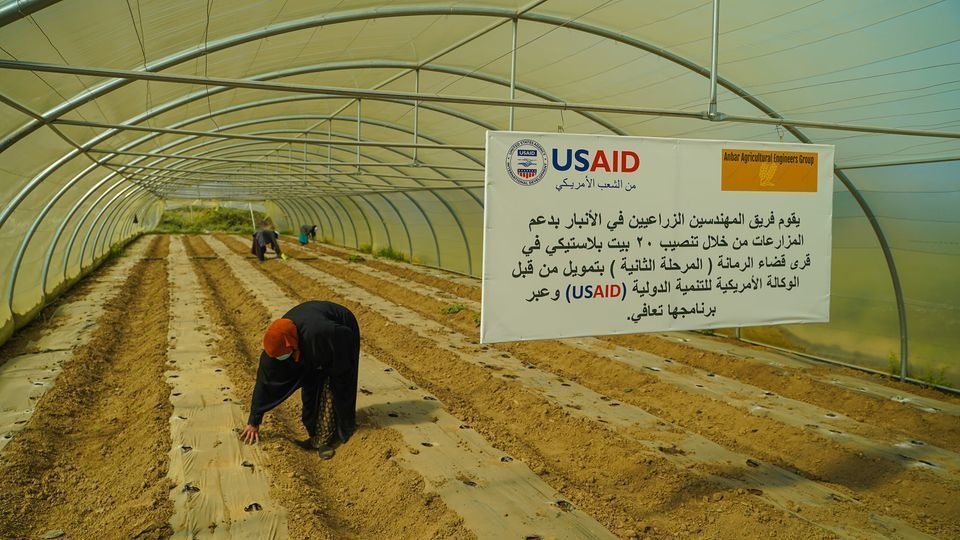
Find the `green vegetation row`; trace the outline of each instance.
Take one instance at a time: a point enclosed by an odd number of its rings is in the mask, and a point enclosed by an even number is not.
[[[156,229],[160,233],[189,234],[199,234],[211,232],[221,232],[241,234],[252,234],[253,228],[249,210],[229,208],[187,208],[168,209],[162,216],[161,220]],[[272,227],[272,221],[261,212],[253,211],[257,224],[257,228]]]

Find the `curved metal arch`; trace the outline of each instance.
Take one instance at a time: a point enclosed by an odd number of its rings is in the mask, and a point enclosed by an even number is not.
[[[439,241],[437,237],[435,228],[430,218],[423,209],[415,198],[405,192],[404,196],[408,198],[421,213],[428,224],[435,244],[435,248],[437,256],[438,266],[441,259]],[[432,191],[431,192],[447,209],[451,214],[457,224],[465,243],[465,246],[468,251],[468,259],[471,263],[472,268],[472,255],[469,253],[470,249],[468,240],[462,224],[445,199]],[[272,119],[257,119],[245,121],[237,124],[240,125],[250,125],[267,121],[276,121],[276,117]],[[473,198],[478,204],[482,204],[474,193],[468,190],[465,185],[465,189],[471,198]],[[341,228],[344,245],[346,245],[345,230],[341,222]],[[176,145],[176,141],[164,146],[164,148],[170,148]],[[387,149],[397,153],[403,155],[398,149]],[[434,171],[441,176],[447,176],[441,171]],[[473,160],[472,156],[461,153],[468,159]],[[355,230],[355,226],[352,222],[352,217],[348,215],[351,220],[351,224]],[[392,126],[388,125],[386,127],[392,129],[398,129]],[[380,121],[376,121],[374,125],[380,125]],[[185,125],[182,121],[176,125]],[[390,185],[389,181],[383,183]],[[224,127],[235,127],[233,125]],[[400,130],[405,131],[401,126]],[[143,137],[144,140],[149,137]],[[426,140],[432,140],[430,137]],[[136,162],[141,160],[134,160]],[[338,222],[340,220],[338,215]]]
[[[316,201],[311,198],[308,198],[317,210],[318,211],[317,216],[320,221],[321,231],[321,238],[325,238],[327,236],[323,234],[325,230],[329,231],[330,235],[332,235],[334,230],[332,221],[324,208]],[[325,229],[322,222],[321,215],[322,213],[322,218],[326,218],[329,227]]]
[[[350,222],[354,235],[354,247],[358,248],[360,244],[359,232],[358,230],[352,214],[340,199],[342,197],[334,195],[329,197],[328,198],[336,202],[340,206]],[[372,235],[372,231],[370,228],[369,223],[367,223],[367,228]],[[364,217],[361,211],[361,216]]]
[[[362,69],[393,69],[413,71],[429,71],[478,80],[506,88],[511,88],[511,80],[486,73],[450,65],[433,63],[421,64],[410,61],[388,60],[362,60],[331,62],[294,67],[253,76],[247,79],[258,81],[269,81],[294,76],[335,71]],[[513,84],[516,89],[549,102],[562,103],[564,99],[541,88],[516,81]],[[590,111],[570,111],[592,121],[618,135],[626,135],[626,132],[609,121]],[[461,111],[430,103],[418,103],[419,107],[456,116],[470,117]],[[203,91],[204,95],[211,95],[231,89],[224,87],[213,87]],[[345,99],[341,96],[310,96],[321,99]],[[381,101],[405,104],[410,104],[400,100],[385,99]],[[471,118],[474,123],[482,122]]]
[[[387,7],[375,10],[355,10],[272,25],[253,32],[223,38],[208,43],[202,48],[180,52],[146,66],[145,71],[158,71],[199,56],[258,39],[326,24],[332,24],[377,18],[422,15],[468,15],[529,20],[546,24],[561,25],[574,30],[584,31],[626,43],[634,43],[642,49],[677,63],[703,76],[705,69],[672,53],[612,31],[577,21],[565,20],[555,16],[532,13],[521,13],[501,8],[481,8],[470,6],[459,6],[435,7],[413,6],[409,7]],[[836,169],[835,174],[852,194],[867,217],[880,243],[892,279],[899,312],[901,336],[901,360],[905,364],[907,354],[905,306],[896,267],[885,235],[871,208],[847,176]],[[46,120],[57,117],[128,82],[120,80],[107,82],[93,90],[65,102],[42,116]],[[717,82],[774,118],[781,118],[778,114],[724,79],[719,77]],[[0,141],[0,151],[37,129],[45,122],[33,119],[26,126]],[[789,130],[802,142],[812,142],[800,132],[788,126]],[[0,214],[0,223],[6,218]],[[901,379],[907,375],[902,372]]]
[[[381,194],[375,194],[393,211],[402,227],[407,240],[408,247],[407,252],[412,256],[413,252],[412,243],[412,237],[403,215],[395,205],[393,201]],[[377,215],[383,224],[383,228],[387,238],[387,243],[392,246],[392,236],[390,230],[379,209],[378,205],[371,202],[367,198],[374,195],[357,194],[348,196],[351,200],[358,198],[364,201]],[[312,201],[316,206],[330,225],[330,238],[335,239],[333,235],[335,230],[330,217],[325,208],[314,198],[307,198],[303,200]],[[233,148],[263,143],[246,142],[230,146]],[[206,155],[215,151],[222,151],[225,147],[220,147],[216,149],[206,151],[197,155]],[[240,154],[232,152],[225,154],[218,154],[232,156]],[[319,155],[315,152],[311,151],[310,155]],[[372,157],[368,156],[366,157],[376,162]],[[371,242],[374,236],[371,233]],[[468,186],[463,189],[470,189]]]
[[[436,228],[428,213],[424,210],[419,201],[408,193],[404,192],[403,195],[417,208],[427,225],[435,244],[435,249],[438,265],[440,267],[441,255],[440,246],[438,237],[436,233]],[[438,199],[449,211],[460,228],[466,248],[469,252],[469,246],[467,236],[454,212],[452,210],[446,200],[439,196],[437,192],[427,188],[426,191]],[[473,186],[457,186],[467,192],[475,201],[478,200],[477,196],[469,191]],[[399,154],[404,156],[403,152],[395,148],[386,148],[385,150]],[[271,133],[291,131],[296,130],[271,130],[257,133]],[[346,245],[345,231],[344,229],[343,239],[343,245]],[[412,260],[413,256],[412,245],[411,246],[410,255]],[[418,179],[412,178],[411,180],[419,183]],[[369,155],[367,159],[373,159]],[[398,215],[402,215],[398,210]],[[445,175],[442,171],[440,174]],[[468,252],[468,260],[470,256]]]
[[[433,223],[429,215],[415,198],[405,192],[404,195],[420,212],[428,226],[435,245],[435,251],[439,267],[442,259],[439,242],[436,232],[436,228]],[[450,213],[458,227],[463,238],[468,261],[472,269],[472,257],[470,248],[468,238],[461,222],[446,200],[437,193],[431,190],[428,190]],[[388,198],[384,197],[387,202],[401,218],[403,224],[409,240],[410,238],[409,230],[404,219],[399,211]],[[471,186],[462,186],[462,190],[466,191],[476,202],[477,198],[476,195],[470,192]],[[338,218],[340,222],[343,240],[343,245],[346,245],[345,230],[342,223]],[[385,150],[402,155],[406,155],[401,150],[390,148]],[[255,133],[272,133],[288,131],[290,130],[271,130]],[[411,260],[413,256],[412,242],[409,244]],[[367,158],[376,161],[373,157],[367,156]],[[348,213],[348,217],[352,222],[352,218]],[[338,211],[333,213],[336,215],[339,215]],[[441,176],[446,174],[440,172]],[[346,194],[342,196],[352,196]]]
[[[142,222],[141,224],[139,218],[136,224],[132,220],[128,219],[125,223],[122,224],[120,237],[124,240],[138,233],[143,231]],[[149,207],[150,201],[145,204],[141,204],[135,207],[132,207],[128,210],[133,213],[134,218],[135,217],[142,212],[144,208]],[[126,215],[129,216],[129,211]]]
[[[283,214],[284,218],[289,221],[292,221],[290,217],[292,213],[290,209],[281,203],[281,201],[271,201]]]
[[[63,258],[63,280],[65,281],[71,253],[78,237],[87,219],[114,187],[119,186],[119,184],[112,187],[110,191],[106,191],[93,201],[91,205],[83,214],[74,229],[67,243]],[[131,189],[137,187],[135,184],[128,184],[117,193],[122,194]],[[83,265],[83,257],[81,253],[78,264],[82,272]],[[87,236],[90,236],[88,231]]]
[[[386,202],[396,215],[402,226],[406,237],[408,246],[407,251],[412,262],[413,259],[412,235],[408,225],[402,214],[396,206],[392,204],[388,197],[384,194],[375,194]]]
[[[382,215],[377,207],[366,198],[366,196],[355,197],[364,202],[374,213],[381,224],[387,240],[387,245],[392,245],[392,240],[390,231],[385,222]],[[372,250],[375,237],[371,230],[370,244]],[[356,204],[359,210],[360,206],[354,199],[354,204]],[[361,212],[366,213],[361,210]]]
[[[81,245],[78,264],[82,273],[84,257],[86,253],[90,238],[100,219],[106,211],[117,199],[125,195],[125,193],[131,189],[144,189],[134,184],[132,184],[122,189],[116,194],[104,205],[96,215],[87,230]],[[72,250],[76,237],[72,235],[65,257],[68,257]],[[85,213],[84,218],[88,217],[97,206],[93,206]],[[79,226],[74,233],[79,233],[81,228]],[[97,204],[100,204],[98,199]]]
[[[11,274],[7,285],[8,305],[12,309],[13,295],[18,277],[20,268],[28,246],[43,220],[65,193],[71,189],[72,183],[66,183],[47,202],[35,218],[22,238],[20,247],[16,253],[11,270]],[[46,269],[48,264],[45,264],[41,276],[41,301],[45,300],[45,291],[46,285],[45,281],[47,274]],[[90,189],[97,189],[110,178],[106,177]],[[93,164],[85,172],[97,169],[99,165]],[[59,233],[51,243],[51,250],[59,238]],[[71,213],[64,222],[68,221],[73,214]]]
[[[306,120],[313,119],[331,121],[357,122],[355,118],[345,117],[332,117],[328,115],[306,114],[292,114],[287,115],[253,118],[226,125],[220,126],[220,131],[270,122],[282,122],[292,120]],[[363,123],[411,135],[413,131],[396,124],[376,119],[364,119]],[[295,133],[302,134],[307,133],[300,129],[279,130],[250,131],[243,134]],[[180,126],[208,119],[221,113],[217,111],[212,116],[208,113],[174,125]],[[483,165],[483,161],[471,155],[466,150],[455,150],[454,151],[462,157],[479,165]],[[332,133],[348,142],[355,141],[355,135],[338,132]],[[436,144],[446,144],[444,141],[419,133],[420,137]],[[181,143],[196,139],[195,135],[186,135],[181,139]],[[252,102],[248,108],[260,107],[260,102]],[[424,167],[433,169],[431,165],[423,164]],[[148,140],[143,140],[138,144],[144,144]],[[446,175],[440,171],[434,171],[438,174]],[[387,147],[386,150],[400,150]],[[487,127],[481,123],[476,123],[482,127]],[[209,141],[213,144],[218,141]],[[171,144],[164,147],[170,148]],[[156,136],[161,134],[152,134]]]
[[[412,238],[406,223],[401,212],[396,207],[392,200],[382,195],[379,195],[385,204],[390,207],[397,216],[407,238],[408,250],[412,258]],[[237,148],[250,145],[263,143],[246,142],[224,147],[219,147],[216,149],[206,151],[197,155],[207,155],[215,151],[221,151],[227,148]],[[366,198],[371,195],[358,194],[350,197],[357,197],[365,201],[373,209],[382,220],[382,214],[380,214],[378,205],[371,202]],[[330,238],[334,238],[333,234],[334,228],[331,220],[324,207],[317,205],[330,225]],[[388,244],[392,245],[390,229],[384,225],[388,240]],[[231,152],[226,154],[217,154],[220,155],[234,156],[239,154]],[[310,155],[320,155],[311,150]],[[201,145],[197,145],[191,148],[199,147]],[[369,155],[367,158],[373,160]],[[396,151],[402,155],[402,152]],[[464,189],[470,189],[465,187]],[[312,198],[307,200],[313,200]]]
[[[293,223],[293,221],[297,218],[297,214],[289,206],[285,206],[282,210],[283,210],[283,219],[289,223]],[[274,228],[278,225],[274,222]],[[260,227],[257,227],[258,230]]]
[[[48,278],[50,262],[52,261],[54,251],[67,225],[86,200],[104,184],[110,180],[116,175],[110,175],[105,177],[92,187],[81,197],[76,201],[71,209],[62,221],[49,245],[44,259],[44,263],[41,274],[41,281],[44,294],[46,293],[46,286]],[[111,191],[127,180],[121,177],[107,191]],[[63,280],[66,274],[64,268]]]
[[[330,206],[326,198],[314,198],[315,202],[320,206],[326,206],[326,209],[330,211],[339,226],[339,229],[342,240],[342,244],[345,245],[346,241],[345,237],[346,231],[338,212]],[[336,242],[336,235],[337,229],[331,219],[331,240]]]
[[[370,14],[360,10],[355,10],[329,16],[322,16],[266,27],[256,32],[223,38],[206,44],[203,50],[183,51],[145,66],[144,71],[151,72],[159,71],[197,57],[261,38],[320,25],[344,23],[371,18]],[[131,82],[126,80],[115,80],[106,82],[62,103],[57,107],[42,114],[43,120],[33,120],[22,129],[0,140],[0,152],[46,123],[88,102],[125,85]],[[508,10],[483,8],[479,12],[461,8],[443,9],[438,13],[433,7],[424,12],[419,9],[389,8],[376,11],[386,17],[414,16],[436,14],[482,15],[501,18],[516,18],[515,12]],[[36,186],[32,183],[23,189],[0,216],[0,227],[19,202]],[[138,115],[148,118],[168,109],[161,108],[155,113]],[[101,140],[109,136],[106,132],[95,138]]]
[[[86,248],[89,238],[94,237],[90,251],[92,260],[95,261],[98,256],[108,250],[106,245],[101,246],[98,252],[98,246],[102,235],[109,223],[112,226],[114,214],[117,210],[148,191],[143,189],[134,194],[132,193],[125,197],[121,198],[119,194],[106,204],[94,219],[81,247],[81,269],[82,265],[83,256],[86,252]],[[92,233],[95,228],[97,231],[95,237]],[[102,216],[103,222],[99,223]],[[100,223],[99,227],[96,225]]]
[[[307,197],[301,199],[310,210],[309,217],[312,218],[307,224],[315,225],[319,226],[320,230],[321,238],[323,237],[323,232],[324,230],[322,222],[321,213],[322,211],[311,198]]]
[[[90,217],[100,204],[114,188],[121,185],[118,183],[111,187],[109,191],[104,191],[90,206],[83,214],[70,236],[67,247],[63,255],[63,272],[64,280],[66,280],[67,270],[69,263],[70,256],[86,220]],[[137,185],[128,183],[125,187],[121,188],[114,197],[115,198],[124,194],[131,189],[139,187]],[[96,219],[90,224],[84,237],[84,244],[86,243],[96,224]],[[83,250],[81,250],[77,264],[81,273],[83,270]]]
[[[273,200],[274,204],[282,200],[293,213],[291,224],[292,235],[297,235],[298,229],[298,224],[304,223],[308,218],[309,213],[300,199],[291,198]]]
[[[380,220],[383,225],[383,229],[386,235],[388,245],[393,245],[390,229],[387,225],[377,205],[371,202],[367,199],[367,195],[354,195],[346,197],[355,204],[367,222],[372,244],[374,236],[365,213],[355,199],[363,200],[374,212]],[[402,214],[389,198],[379,195],[397,216],[400,223],[403,228],[408,240],[408,250],[412,257],[412,238]],[[320,211],[330,224],[331,236],[334,230],[332,222],[329,215],[323,205],[320,204],[319,199],[309,197],[302,200],[313,204]],[[242,143],[234,146],[238,147],[253,143]],[[317,155],[312,150],[310,155]],[[367,159],[373,159],[369,155]],[[235,155],[232,153],[227,155]]]
[[[119,201],[115,207],[105,219],[95,241],[93,253],[97,253],[101,256],[109,251],[112,245],[111,240],[115,235],[118,221],[122,216],[127,215],[136,202],[146,196],[153,196],[150,192],[145,190]],[[101,233],[105,233],[103,236],[103,242],[98,252],[96,249],[96,245],[99,241]],[[120,241],[125,240],[121,231]]]
[[[281,71],[274,74],[268,74],[261,78],[266,80],[310,72],[344,69],[356,69],[357,67],[377,67],[372,63],[367,63],[366,66],[362,66],[357,64],[351,65],[342,63],[318,67],[317,66],[309,67],[301,67],[294,69]],[[508,85],[510,82],[491,76],[485,76],[485,74],[474,74],[460,68],[451,68],[433,65],[429,65],[424,69],[456,74],[463,76],[473,77],[500,85]],[[457,111],[443,107],[426,104],[420,104],[426,109],[457,117],[464,120],[489,129],[495,127],[485,123],[478,119]],[[547,99],[560,100],[542,91],[525,85],[521,85],[521,89],[534,95]],[[448,209],[454,217],[465,239],[466,237],[462,225],[456,215],[449,209],[449,205],[445,200],[438,196],[438,198]],[[194,98],[196,99],[214,93],[227,90],[225,88],[219,89],[208,89],[198,93],[202,95]],[[18,253],[18,258],[22,259],[23,254],[30,240],[21,243]],[[243,106],[228,108],[225,112],[233,112],[233,110],[239,110],[248,108],[251,104],[243,104]],[[618,129],[599,120],[595,119],[599,123],[618,133],[622,133]],[[382,67],[396,67],[401,68],[412,66],[386,65],[390,63],[383,63]],[[9,213],[18,205],[20,201],[14,201],[9,208]],[[311,99],[321,97],[319,96],[296,96],[293,98],[306,98]],[[472,156],[463,152],[459,152],[465,157],[472,160]],[[6,220],[6,216],[0,215],[0,225]],[[65,163],[76,156],[63,156],[67,159],[62,162]],[[286,101],[290,101],[290,98],[277,100],[269,100],[275,102]],[[584,115],[594,120],[592,113],[584,113]],[[467,243],[468,257],[468,261],[470,259],[469,246]],[[435,138],[424,137],[435,142],[437,142]],[[23,193],[24,198],[32,189]],[[179,105],[193,101],[188,99]],[[57,169],[61,165],[56,165],[51,171]],[[34,225],[39,226],[39,221],[35,221]],[[163,107],[157,110],[170,110]],[[48,266],[49,258],[45,263],[45,267]],[[373,123],[371,119],[367,119],[368,123]],[[439,173],[442,177],[444,173]],[[477,203],[483,205],[480,201]],[[182,123],[178,125],[186,125]],[[370,229],[368,222],[368,230]],[[437,172],[436,169],[431,169]]]
[[[59,2],[61,0],[18,0],[14,2],[8,2],[4,5],[0,6],[0,28],[28,16],[34,13]]]
[[[507,19],[519,18],[526,19],[528,14],[519,14],[516,10],[494,7],[470,6],[387,6],[375,10],[361,9],[328,14],[270,25],[253,31],[225,37],[207,42],[203,45],[181,51],[149,63],[140,72],[158,72],[196,58],[250,42],[295,31],[338,24],[382,18],[434,15],[445,15],[482,16]],[[42,114],[44,121],[55,119],[90,101],[126,85],[129,81],[120,79],[104,82]],[[43,122],[33,120],[17,131],[0,140],[0,152],[42,126]],[[555,17],[557,26],[567,26],[569,22]]]
[[[50,166],[40,173],[15,196],[4,210],[0,214],[0,227],[4,223],[16,208],[37,185],[61,166],[82,153],[79,149],[67,153]],[[184,105],[192,101],[214,93],[227,90],[227,88],[215,88],[197,92],[192,95],[185,96],[170,103],[157,107],[152,111],[147,111],[133,118],[132,121],[139,122]],[[482,121],[443,107],[429,107],[430,109],[445,114],[449,114],[481,126],[487,126]],[[83,147],[87,148],[93,146],[117,134],[120,130],[106,130],[94,138]],[[239,106],[224,109],[224,113],[248,108],[249,104],[242,104]],[[174,126],[183,126],[190,122],[177,122]],[[470,155],[460,152],[463,156],[476,162]],[[274,74],[265,74],[266,79],[273,78]],[[104,161],[109,161],[114,155],[110,155]],[[127,144],[124,149],[136,146]],[[0,145],[0,152],[6,146]],[[310,96],[317,98],[321,96]]]
[[[442,259],[439,241],[436,233],[436,229],[429,215],[415,198],[405,193],[405,195],[409,200],[420,212],[427,224],[434,242],[437,261],[439,266]],[[436,192],[430,191],[445,207],[450,212],[458,226],[464,241],[465,247],[468,251],[468,258],[471,262],[472,269],[472,257],[470,253],[468,238],[461,223],[447,201],[438,195]],[[242,127],[265,122],[272,122],[280,120],[289,119],[286,117],[272,117],[268,118],[260,118],[247,120],[226,126],[222,126],[223,129],[230,128],[238,126]],[[346,238],[346,230],[340,217],[338,212],[334,212],[340,225],[341,234],[343,245],[347,245]],[[264,131],[253,132],[258,134],[283,132],[290,131],[301,133],[297,130],[270,130]],[[398,149],[389,148],[385,150],[403,155],[403,153]],[[352,222],[352,218],[348,213],[347,217],[351,220],[351,224],[356,234],[355,226]],[[469,195],[477,201],[476,195],[468,191]],[[469,189],[469,186],[462,186],[465,191]],[[168,148],[175,143],[171,143],[163,148]],[[439,172],[437,174],[445,175],[445,173]],[[389,181],[384,183],[389,185]]]
[[[906,378],[908,350],[907,341],[906,308],[900,282],[893,255],[880,224],[868,203],[847,175],[841,170],[834,166],[834,173],[845,187],[851,193],[866,216],[878,240],[892,280],[897,305],[901,343],[901,381]],[[705,77],[711,77],[710,70],[680,56],[637,39],[625,36],[616,32],[573,20],[568,22],[565,27],[610,39],[648,51],[688,69]],[[726,79],[717,76],[717,83],[772,118],[783,119],[780,114],[760,100]],[[528,13],[520,18],[547,24],[556,24],[557,17]],[[785,125],[784,128],[800,141],[808,144],[813,142],[804,133],[794,126]],[[722,115],[713,115],[710,120],[722,120]]]

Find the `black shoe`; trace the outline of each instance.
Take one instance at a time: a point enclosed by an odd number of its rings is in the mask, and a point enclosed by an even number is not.
[[[294,441],[296,445],[306,450],[313,450],[314,448],[311,443],[311,438],[307,438],[302,440],[298,440]]]
[[[335,450],[331,447],[327,445],[321,445],[317,450],[319,457],[324,460],[328,460],[334,458]]]

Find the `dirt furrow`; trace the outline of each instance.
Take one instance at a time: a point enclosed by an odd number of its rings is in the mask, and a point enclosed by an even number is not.
[[[850,453],[862,453],[865,459],[879,458],[891,462],[897,467],[915,467],[943,477],[949,482],[960,480],[960,455],[910,437],[897,436],[887,430],[864,424],[805,402],[782,397],[772,392],[709,372],[686,366],[681,370],[676,369],[673,361],[645,352],[616,346],[608,341],[594,338],[577,338],[557,341],[564,346],[581,350],[608,361],[614,365],[625,364],[647,376],[652,376],[685,403],[688,394],[697,394],[729,405],[756,417],[765,417],[771,425],[784,424],[804,432],[815,446],[831,444],[846,448]],[[480,308],[479,302],[453,295],[435,287],[418,282],[411,282],[395,274],[337,257],[321,255],[319,260],[334,263],[346,269],[339,277],[349,277],[354,270],[377,281],[367,283],[387,282],[419,295],[421,299],[411,305],[422,307],[421,313],[470,337],[476,332],[474,328],[448,324],[441,311],[461,307],[476,315]],[[367,290],[377,290],[378,285],[370,285]],[[685,417],[681,417],[672,421],[682,422]],[[664,400],[659,397],[657,405]]]
[[[895,515],[935,534],[956,534],[959,529],[955,517],[960,507],[960,488],[955,480],[938,478],[925,471],[908,467],[907,463],[896,463],[866,456],[862,452],[845,448],[806,430],[784,425],[772,419],[755,416],[716,400],[693,396],[655,378],[556,342],[551,341],[496,346],[538,366],[548,365],[550,369],[624,402],[636,404],[655,414],[708,437],[728,447],[757,456],[815,480],[845,487],[849,495],[891,515]],[[421,314],[468,336],[475,336],[475,313],[465,310],[453,316],[444,313],[450,303],[413,293],[401,287],[340,265],[311,260],[304,262],[364,287],[369,291],[413,308]]]
[[[680,469],[636,440],[637,433],[622,433],[570,411],[510,378],[501,377],[497,369],[464,362],[456,355],[402,325],[394,324],[366,306],[297,273],[282,262],[270,261],[262,265],[264,272],[291,293],[304,297],[322,297],[345,303],[357,313],[367,331],[366,343],[377,355],[438,396],[445,406],[478,430],[484,437],[522,460],[574,502],[608,527],[626,536],[641,530],[659,536],[701,534],[736,538],[746,526],[760,536],[776,537],[825,536],[824,532],[804,522],[803,517],[785,513],[762,502],[743,489],[731,489],[703,478],[698,465]],[[660,429],[644,437],[667,436],[670,429]],[[232,242],[230,248],[243,255],[243,246]]]
[[[114,298],[128,278],[132,267],[140,258],[149,241],[145,237],[128,246],[122,257],[107,262],[64,297],[55,301],[43,311],[33,323],[19,333],[0,350],[0,457],[8,443],[29,421],[39,399],[54,384],[64,362],[71,358],[75,350],[89,341],[108,301]]]
[[[168,477],[177,484],[171,495],[175,506],[170,523],[177,539],[194,538],[198,535],[214,532],[222,537],[271,538],[287,538],[286,510],[269,496],[270,458],[259,445],[244,445],[234,430],[246,421],[245,411],[234,398],[232,384],[214,350],[219,337],[203,307],[204,293],[187,258],[182,237],[174,236],[169,238],[168,273],[171,299],[166,373],[171,390],[170,401],[173,407],[170,425],[172,444]]]
[[[960,425],[956,416],[926,410],[883,396],[871,395],[831,383],[831,379],[838,373],[846,378],[864,380],[872,384],[879,382],[894,389],[946,402],[954,406],[960,405],[960,397],[891,380],[870,376],[854,370],[829,367],[801,369],[785,366],[770,365],[739,356],[711,351],[652,334],[601,337],[617,345],[644,351],[674,360],[680,364],[674,368],[682,371],[684,364],[766,389],[782,396],[806,402],[844,415],[862,423],[871,424],[903,437],[924,440],[955,452],[960,452]],[[440,279],[434,269],[416,270],[409,265],[373,259],[363,255],[349,254],[342,249],[314,244],[307,247],[307,252],[314,251],[354,261],[476,301],[480,300],[479,280],[474,287],[463,284],[464,277],[452,276],[455,281]],[[738,342],[737,348],[748,351],[757,347]]]
[[[394,431],[373,428],[363,410],[358,411],[358,430],[330,461],[323,461],[296,443],[307,436],[299,420],[299,404],[292,398],[266,417],[261,432],[263,448],[271,454],[271,470],[276,480],[271,484],[271,495],[288,509],[288,526],[292,538],[417,538],[445,537],[470,538],[472,533],[463,528],[460,518],[448,510],[435,494],[425,494],[423,480],[415,474],[402,470],[392,458],[407,447]],[[222,260],[202,258],[215,255],[202,240],[190,236],[187,240],[188,252],[208,293],[207,308],[214,318],[221,338],[218,349],[237,396],[244,403],[249,403],[261,346],[262,333],[273,317],[250,293],[241,286]]]
[[[167,399],[170,390],[163,378],[167,333],[166,236],[151,237],[146,258],[137,263],[117,297],[109,302],[90,341],[76,351],[72,359],[65,363],[55,385],[44,395],[30,424],[7,448],[4,462],[0,467],[0,535],[13,537],[38,536],[57,529],[74,538],[124,537],[157,538],[169,536],[168,520],[173,508],[168,496],[171,483],[165,478],[170,444],[168,421],[171,409]]]

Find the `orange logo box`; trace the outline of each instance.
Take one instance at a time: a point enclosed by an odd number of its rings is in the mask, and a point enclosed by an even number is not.
[[[794,152],[732,149],[722,149],[721,191],[816,192],[818,183],[818,155],[814,152]]]

